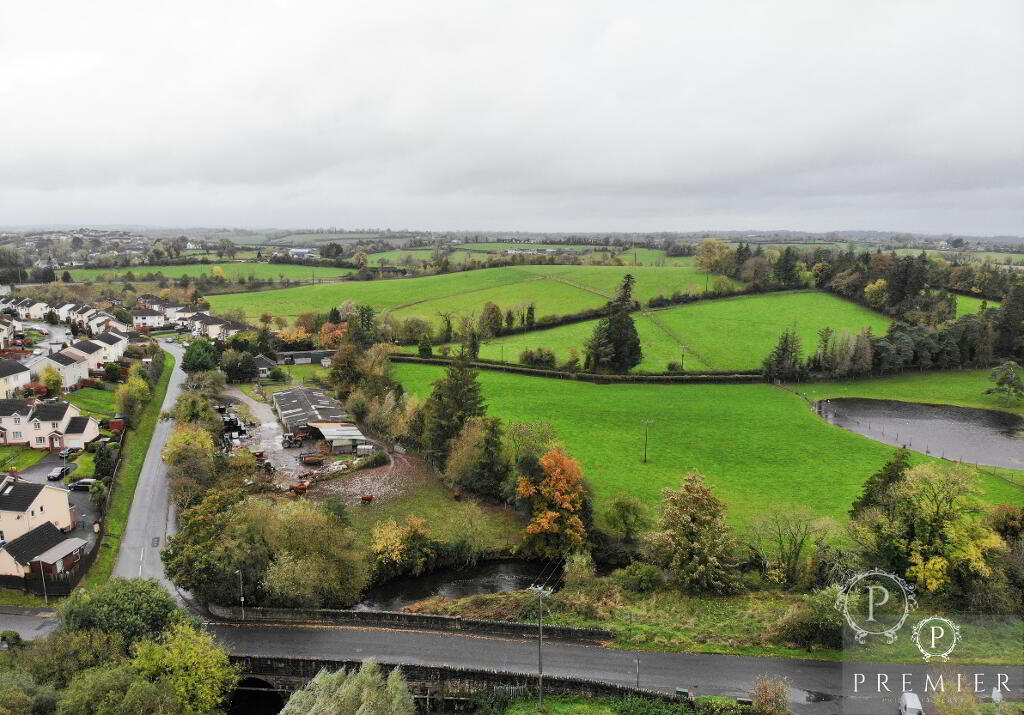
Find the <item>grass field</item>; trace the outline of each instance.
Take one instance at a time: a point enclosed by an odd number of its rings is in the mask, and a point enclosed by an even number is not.
[[[808,383],[795,387],[799,392],[812,400],[845,397],[857,397],[898,400],[937,404],[949,404],[977,408],[1002,410],[1024,415],[1024,403],[1018,402],[1008,405],[998,396],[982,394],[994,384],[988,380],[990,370],[967,370],[961,371],[921,373],[846,382],[828,383]]]
[[[956,295],[957,307],[957,317],[969,314],[974,314],[979,312],[984,299],[968,296]],[[998,301],[987,301],[988,308],[998,307],[1002,304]]]
[[[713,300],[634,315],[644,354],[639,370],[664,371],[669,361],[679,361],[681,353],[685,353],[684,368],[690,370],[707,369],[720,370],[757,368],[773,347],[784,328],[795,327],[802,338],[805,353],[814,350],[819,328],[828,327],[856,332],[870,326],[877,334],[885,332],[887,325],[885,318],[867,309],[828,294],[809,292],[778,293]],[[592,335],[596,320],[491,340],[481,347],[480,357],[516,362],[522,349],[544,347],[554,350],[560,361],[566,359],[570,348],[576,347],[582,355],[585,342]]]
[[[98,419],[107,418],[115,416],[116,410],[114,399],[115,392],[96,388],[83,388],[67,395],[68,401],[81,409],[84,415],[96,417]]]
[[[533,378],[482,370],[480,377],[489,414],[509,420],[550,421],[570,452],[580,460],[600,502],[619,493],[632,494],[652,505],[659,503],[661,488],[677,486],[690,468],[703,472],[730,509],[729,520],[739,526],[765,511],[765,495],[771,494],[772,504],[784,508],[798,505],[842,522],[864,479],[877,469],[892,453],[891,447],[827,424],[815,416],[802,397],[769,385],[601,385]],[[399,363],[395,373],[410,392],[424,397],[443,370],[436,367]],[[990,502],[1024,504],[1024,490],[1001,479],[985,476],[980,485]],[[644,432],[640,419],[651,419],[647,464],[642,463]]]
[[[369,304],[378,310],[390,310],[400,317],[420,316],[435,322],[441,310],[466,315],[476,314],[488,300],[504,309],[530,302],[535,302],[537,316],[565,314],[602,305],[612,296],[625,274],[630,273],[636,277],[635,296],[642,301],[659,294],[668,295],[675,291],[703,291],[705,277],[689,265],[674,268],[554,265],[550,266],[520,266],[478,270],[415,278],[361,282],[350,282],[305,286],[243,294],[210,296],[211,307],[216,311],[239,308],[254,317],[265,311],[275,315],[294,316],[309,310],[324,310],[348,300]]]
[[[167,279],[175,279],[182,276],[197,277],[201,275],[211,275],[214,268],[219,268],[227,279],[234,280],[251,276],[264,280],[270,279],[279,280],[281,276],[291,280],[309,280],[314,277],[323,278],[351,273],[353,269],[325,267],[311,267],[289,264],[282,264],[235,262],[181,265],[148,265],[117,269],[77,269],[70,271],[74,281],[83,281],[87,280],[103,282],[124,280],[124,276],[129,273],[137,277],[149,274],[162,273]]]

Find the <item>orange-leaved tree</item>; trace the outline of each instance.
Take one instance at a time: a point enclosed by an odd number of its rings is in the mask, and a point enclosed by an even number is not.
[[[586,531],[581,517],[585,496],[584,476],[578,462],[560,449],[553,449],[544,454],[539,460],[523,459],[520,465],[522,472],[517,483],[517,494],[520,498],[529,500],[532,517],[526,528],[527,546],[540,556],[557,557],[578,549],[582,546],[586,536]]]

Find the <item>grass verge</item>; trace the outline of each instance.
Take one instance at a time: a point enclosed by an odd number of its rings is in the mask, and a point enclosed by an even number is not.
[[[18,471],[23,471],[39,462],[47,454],[47,450],[39,450],[26,446],[5,446],[0,448],[0,464],[2,464],[4,469],[14,469]]]

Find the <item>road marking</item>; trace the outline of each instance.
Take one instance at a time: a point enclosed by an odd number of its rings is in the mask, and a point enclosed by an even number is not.
[[[139,574],[139,578],[143,577],[142,576],[143,562],[144,558],[145,550],[144,546],[140,553]]]

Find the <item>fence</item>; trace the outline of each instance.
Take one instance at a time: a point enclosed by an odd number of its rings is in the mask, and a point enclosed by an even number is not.
[[[308,609],[246,608],[244,621],[314,622],[382,628],[412,629],[519,637],[537,637],[537,623],[495,621],[428,614],[417,614],[400,612]],[[544,624],[544,636],[553,640],[585,641],[589,642],[610,640],[615,636],[610,630],[595,628],[581,628]],[[235,621],[243,620],[240,608],[208,604],[208,610],[218,618]]]

